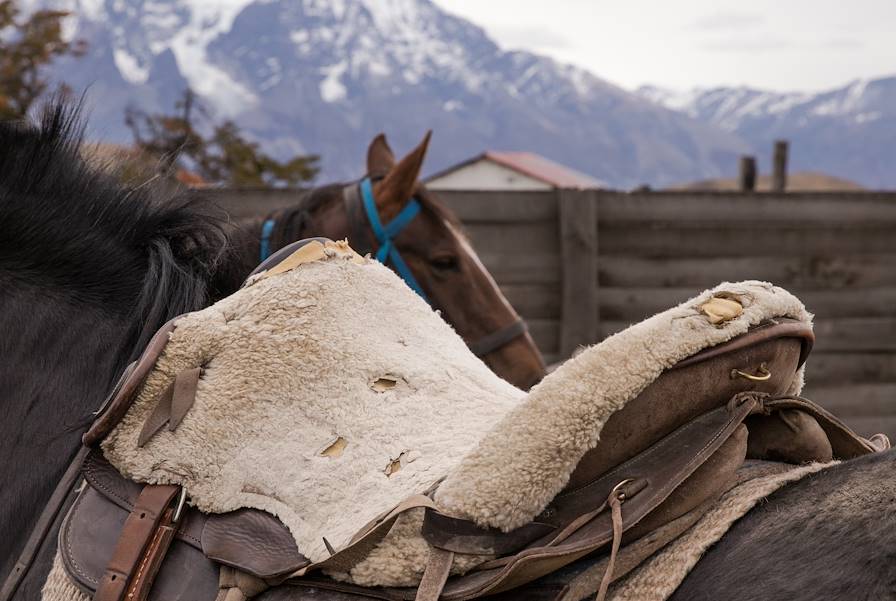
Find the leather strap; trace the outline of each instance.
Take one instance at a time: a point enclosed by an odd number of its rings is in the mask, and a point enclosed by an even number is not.
[[[528,329],[527,325],[522,319],[518,319],[512,323],[473,342],[468,344],[471,351],[478,357],[483,357],[501,348],[514,339],[526,333]]]
[[[352,184],[343,188],[343,200],[348,219],[350,231],[349,245],[362,256],[373,253],[373,249],[368,234],[368,229],[366,225],[366,219],[361,202],[361,198],[358,184]]]
[[[177,509],[172,506],[172,502],[181,491],[180,487],[172,485],[146,485],[141,493],[132,511],[126,520],[114,552],[98,585],[93,601],[145,601],[163,559],[174,536]]]
[[[453,562],[454,556],[453,552],[434,547],[430,547],[428,561],[422,578],[416,592],[415,601],[438,601],[442,591],[449,576]]]
[[[172,383],[166,388],[160,396],[157,405],[144,424],[138,439],[138,446],[142,447],[167,424],[169,431],[174,431],[180,423],[194,403],[199,380],[202,372],[200,366],[179,372]]]
[[[80,477],[81,466],[91,448],[81,446],[56,487],[29,536],[12,570],[6,578],[0,591],[0,601],[10,601],[28,572],[37,554],[50,531],[61,509]]]

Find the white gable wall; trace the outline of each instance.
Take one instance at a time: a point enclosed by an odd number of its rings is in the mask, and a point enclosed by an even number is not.
[[[480,160],[426,182],[427,188],[434,190],[548,190],[553,189],[552,185],[486,159]]]

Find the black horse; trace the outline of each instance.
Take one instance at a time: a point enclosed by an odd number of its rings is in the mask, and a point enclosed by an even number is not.
[[[223,215],[198,199],[143,186],[127,186],[88,166],[80,156],[80,128],[75,110],[58,107],[47,110],[39,127],[0,123],[0,398],[4,418],[0,424],[0,581],[6,578],[59,478],[77,450],[83,430],[123,367],[142,349],[151,334],[170,317],[200,308],[237,287],[245,269],[230,251],[230,228]],[[675,599],[896,599],[896,456],[893,451],[844,463],[783,489],[737,524],[731,533],[710,551],[677,592]],[[52,558],[57,538],[51,532],[15,599],[37,599]]]
[[[81,434],[119,373],[135,357],[158,327],[175,315],[205,307],[210,300],[235,288],[229,269],[229,243],[223,213],[185,196],[163,194],[149,186],[124,186],[82,160],[78,110],[57,105],[47,110],[38,129],[21,123],[0,123],[0,400],[3,418],[0,427],[0,581],[5,579],[56,484],[79,447]],[[41,560],[21,590],[20,599],[36,599],[53,553],[41,553]]]

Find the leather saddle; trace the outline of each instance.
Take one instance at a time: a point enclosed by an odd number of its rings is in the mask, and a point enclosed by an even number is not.
[[[488,595],[542,599],[562,598],[567,582],[589,566],[611,557],[600,593],[662,545],[679,536],[724,489],[747,458],[800,463],[847,459],[888,447],[886,438],[864,439],[818,405],[799,397],[804,366],[814,340],[810,316],[796,298],[766,282],[723,284],[581,352],[526,395],[490,375],[446,325],[391,272],[360,258],[344,244],[317,239],[294,244],[261,264],[241,291],[210,309],[173,320],[159,331],[138,361],[127,370],[83,441],[92,448],[83,464],[84,485],[60,530],[58,553],[68,578],[90,599],[210,600],[472,599]],[[312,348],[344,358],[346,371],[320,384],[333,390],[332,400],[295,414],[295,381],[313,389],[313,375],[325,369],[311,364],[298,380],[278,380],[282,370],[301,371],[310,359],[295,356],[294,348]],[[358,314],[347,303],[369,308],[380,298],[390,299],[381,309],[394,315],[359,316],[360,330],[331,330],[293,348],[277,326],[311,327],[328,317],[341,324]],[[339,347],[390,329],[400,329],[400,341],[354,380],[368,363],[351,363],[353,348]],[[233,366],[246,366],[248,336],[286,347],[259,359],[266,386],[248,380]],[[372,477],[365,459],[386,438],[400,439],[402,451],[386,456]],[[268,466],[244,459],[263,457],[283,478],[244,474],[247,464],[265,473]],[[212,336],[199,345],[189,336],[192,328],[213,323]],[[297,447],[284,451],[274,432],[296,432]],[[627,548],[643,550],[614,571],[616,554]],[[344,278],[361,298],[336,302]],[[327,421],[325,445],[312,440],[319,432],[303,422]],[[430,372],[430,359],[439,354],[449,363]],[[220,452],[217,439],[232,436],[238,441]],[[381,421],[371,411],[370,398],[386,414]],[[249,334],[233,325],[247,319],[253,324]],[[322,506],[307,504],[307,498],[330,499]],[[348,535],[338,527],[354,520]]]

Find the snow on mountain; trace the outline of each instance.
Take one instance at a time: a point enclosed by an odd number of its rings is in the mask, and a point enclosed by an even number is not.
[[[151,111],[169,111],[183,89],[190,85],[214,114],[233,119],[269,151],[281,156],[302,151],[322,154],[322,180],[359,176],[367,142],[379,131],[386,131],[397,150],[407,149],[432,127],[435,135],[427,167],[431,172],[487,149],[534,151],[622,188],[646,182],[656,185],[729,173],[747,146],[736,135],[651,102],[580,69],[528,52],[502,50],[478,26],[444,11],[429,0],[41,0],[30,0],[38,5],[69,8],[74,14],[65,31],[90,43],[87,57],[59,62],[55,75],[76,88],[87,89],[94,135],[113,141],[130,141],[122,120],[125,106],[137,105]]]
[[[703,89],[680,92],[649,86],[637,90],[642,97],[734,134],[748,143],[761,161],[769,161],[773,139],[787,139],[791,141],[791,163],[794,169],[821,171],[860,182],[869,187],[896,188],[896,76],[870,80],[856,80],[840,88],[818,93],[781,93],[743,87]]]

